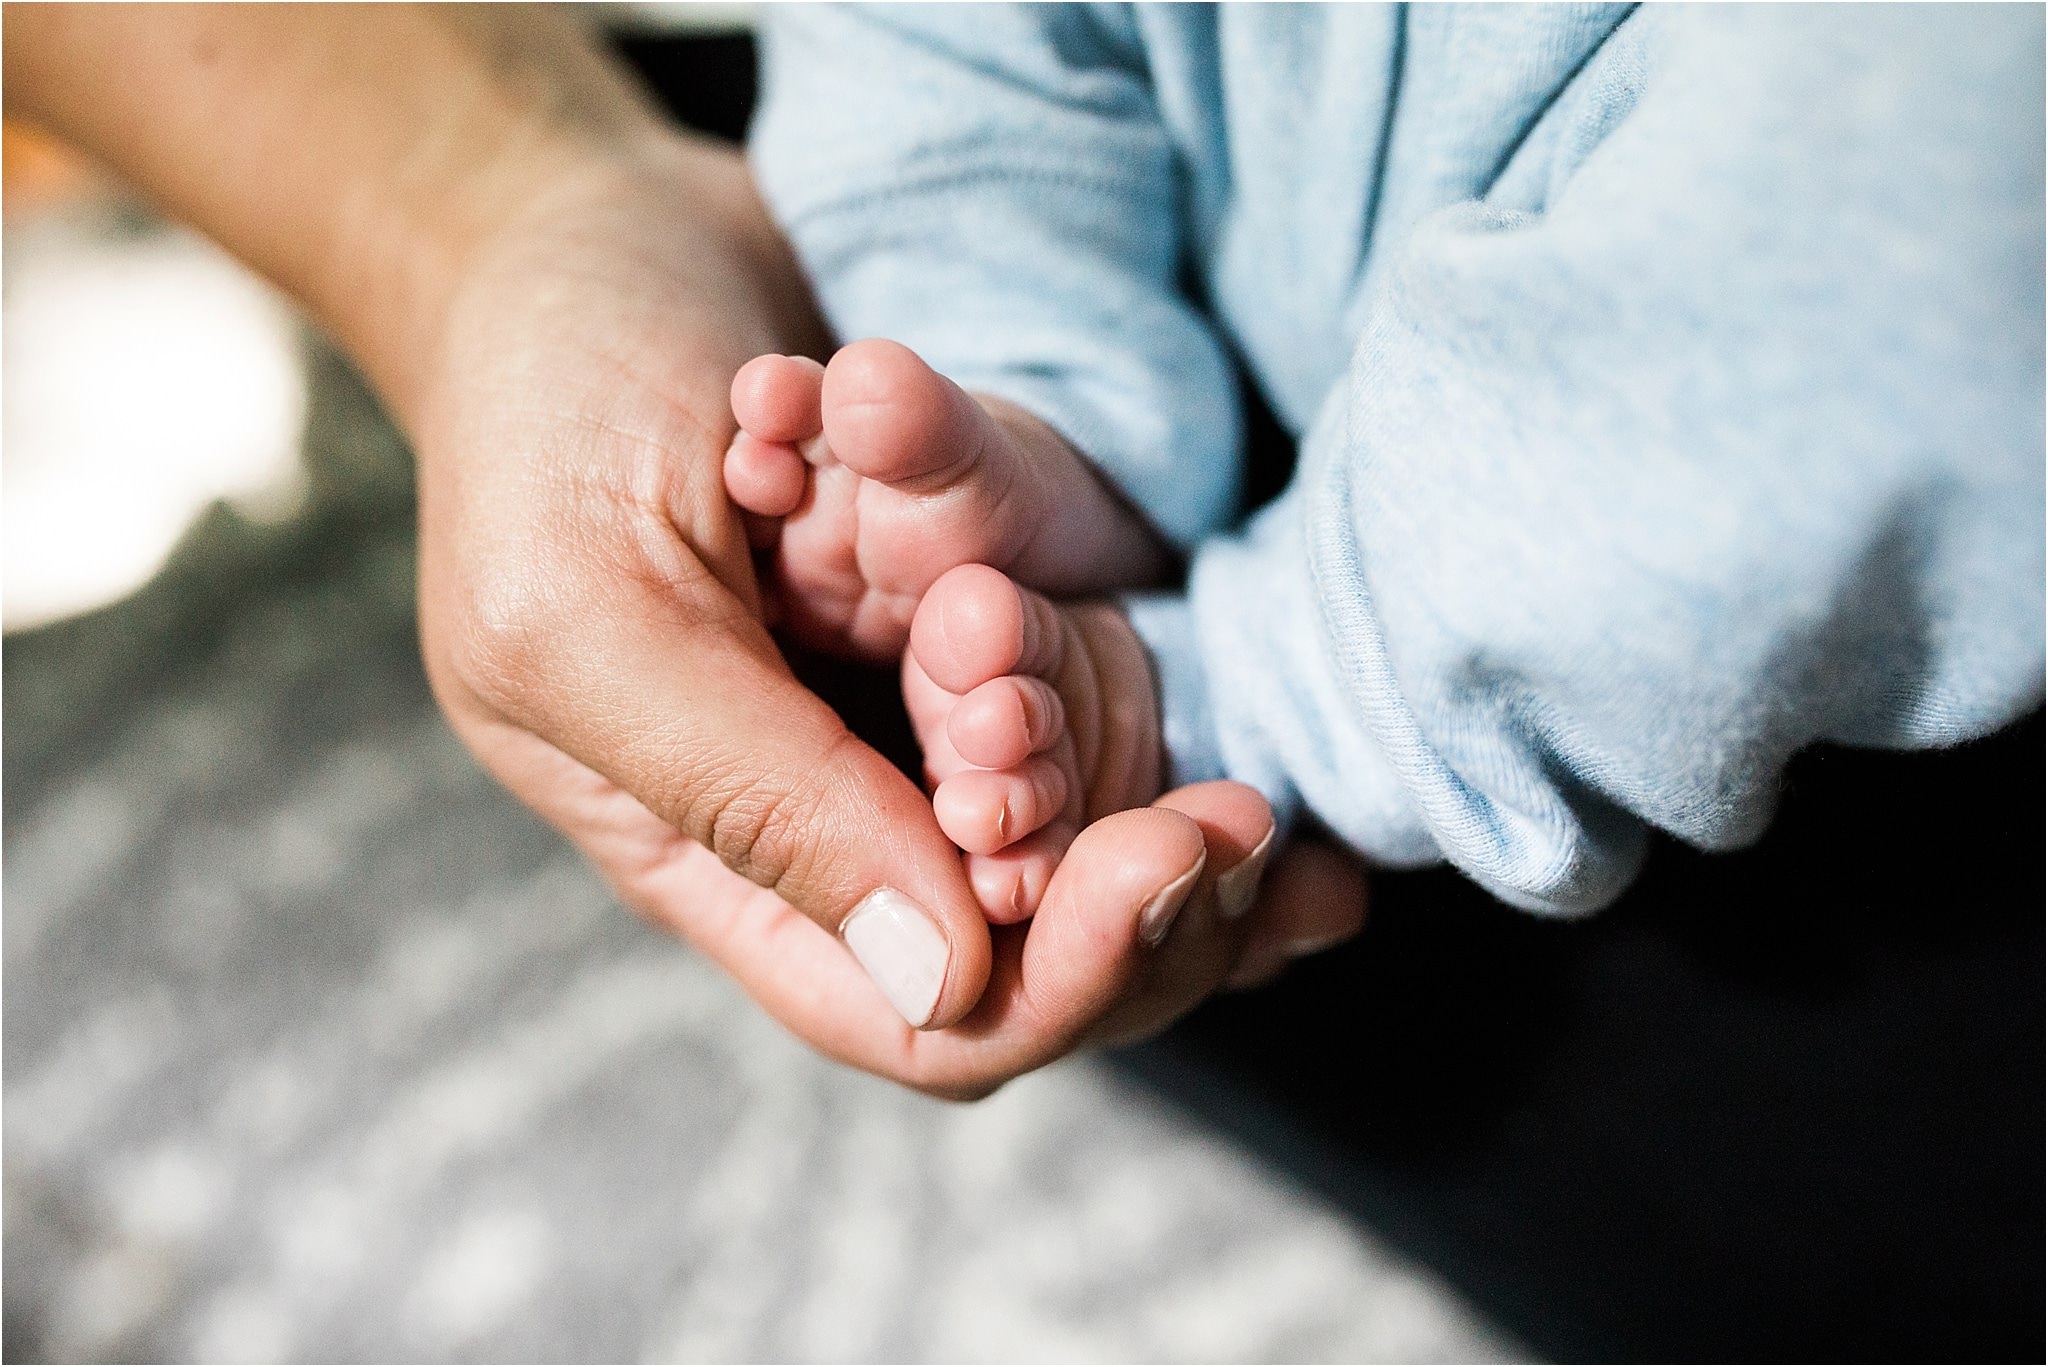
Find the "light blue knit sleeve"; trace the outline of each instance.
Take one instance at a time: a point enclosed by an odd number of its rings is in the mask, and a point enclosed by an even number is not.
[[[1002,396],[1038,414],[1094,461],[1167,536],[1185,547],[1227,519],[1238,493],[1238,395],[1226,355],[1207,323],[1176,288],[1184,256],[1184,193],[1172,146],[1157,114],[1134,26],[1121,5],[830,6],[773,5],[762,11],[763,93],[749,144],[756,176],[808,273],[827,317],[841,337],[885,336],[906,344],[965,388]]]
[[[1203,548],[1186,598],[1138,602],[1134,616],[1159,665],[1178,778],[1226,774],[1260,784],[1286,809],[1306,805],[1366,855],[1401,864],[1445,857],[1506,901],[1539,911],[1577,914],[1611,901],[1637,870],[1651,827],[1712,850],[1751,842],[1770,820],[1787,758],[1812,742],[1937,747],[1989,732],[2039,704],[2044,673],[2043,37],[2040,7],[1646,7],[1618,32],[1519,152],[1489,199],[1427,218],[1388,260],[1354,358],[1306,440],[1296,484],[1242,534]]]

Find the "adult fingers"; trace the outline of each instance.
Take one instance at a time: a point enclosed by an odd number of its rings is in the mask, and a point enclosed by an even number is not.
[[[1090,1043],[1119,1043],[1153,1034],[1210,995],[1234,969],[1249,930],[1245,913],[1253,902],[1266,863],[1277,838],[1270,807],[1256,791],[1238,783],[1219,781],[1192,785],[1164,795],[1157,805],[1185,815],[1199,826],[1210,857],[1206,869],[1173,923],[1160,934],[1157,950],[1145,962],[1142,973],[1090,1032]]]
[[[1106,816],[1081,832],[1062,860],[1021,942],[1003,935],[983,1003],[959,1028],[918,1038],[912,1055],[928,1089],[969,1096],[1051,1061],[1080,1045],[1155,1030],[1208,996],[1233,964],[1243,921],[1223,915],[1222,903],[1234,875],[1256,870],[1274,830],[1270,808],[1258,791],[1236,782],[1196,784],[1165,795],[1150,807]]]
[[[953,1099],[975,1098],[1068,1052],[1130,980],[1145,950],[1137,930],[1149,910],[1185,897],[1207,856],[1199,827],[1178,812],[1139,810],[1106,819],[1082,834],[1067,862],[1073,873],[1050,890],[1038,916],[1028,925],[999,929],[988,989],[969,1016],[944,1030],[913,1031],[893,1012],[840,944],[766,893],[736,881],[695,846],[679,847],[673,860],[634,882],[628,897],[710,955],[783,1025],[827,1056],[932,1094]]]
[[[712,850],[727,867],[782,898],[847,947],[904,1021],[922,1028],[957,1022],[981,995],[989,964],[989,935],[951,844],[941,835],[925,798],[887,760],[851,735],[833,712],[792,676],[763,627],[658,516],[614,518],[602,551],[554,546],[524,557],[500,547],[489,573],[458,577],[445,564],[424,564],[423,608],[437,618],[428,628],[443,647],[429,658],[445,702],[531,733],[621,788],[667,825]]]
[[[1237,965],[1224,985],[1232,990],[1256,987],[1280,975],[1291,963],[1352,938],[1363,928],[1369,905],[1369,884],[1363,863],[1354,854],[1320,838],[1309,837],[1290,844],[1278,855],[1249,919],[1249,933]]]
[[[1217,889],[1255,857],[1273,829],[1270,808],[1256,790],[1232,782],[1197,784],[1166,795],[1151,807],[1106,816],[1085,829],[1068,849],[1020,943],[1009,932],[999,935],[997,958],[983,1003],[959,1028],[917,1038],[912,1055],[926,1089],[971,1096],[1087,1044],[1157,1028],[1207,997],[1230,967],[1242,925],[1221,915]]]
[[[958,1100],[982,1095],[1071,1051],[1137,992],[1147,1020],[1169,1017],[1198,1001],[1228,964],[1219,960],[1204,979],[1179,971],[1156,976],[1148,966],[1164,951],[1147,941],[1146,929],[1177,923],[1198,886],[1213,900],[1212,860],[1226,870],[1257,846],[1272,823],[1262,798],[1240,785],[1202,785],[1216,790],[1173,805],[1123,812],[1094,823],[1075,840],[1030,924],[998,929],[988,988],[972,1013],[946,1030],[912,1031],[891,1013],[845,952],[813,924],[747,888],[743,897],[720,889],[687,859],[645,881],[639,899],[721,964],[771,1014],[826,1055],[925,1091]]]

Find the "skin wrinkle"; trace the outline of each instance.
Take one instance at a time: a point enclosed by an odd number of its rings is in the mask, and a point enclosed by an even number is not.
[[[1081,649],[1075,652],[1080,658],[1092,691],[1090,713],[1093,719],[1090,737],[1093,746],[1082,751],[1083,790],[1090,805],[1099,800],[1094,795],[1106,792],[1106,768],[1118,747],[1116,722],[1111,701],[1114,694],[1104,679],[1103,664],[1096,649],[1083,639]],[[1075,625],[1077,634],[1087,631],[1086,625]],[[1084,819],[1093,812],[1084,811]]]
[[[1028,975],[1015,971],[1005,958],[992,979],[986,998],[994,1008],[1023,1012],[1030,1020],[1025,1035],[1041,1037],[1041,1043],[1031,1052],[1042,1053],[1047,1059],[1067,1052],[1081,1028],[1071,1024],[1073,1013],[1064,1002],[1044,1000]],[[960,1086],[960,1075],[955,1074],[948,1078],[949,1086]],[[1015,938],[1016,928],[997,932]],[[980,1093],[967,1099],[979,1099],[989,1093]],[[1005,944],[999,950],[999,956],[1009,949]],[[974,1029],[970,1018],[968,1030]]]
[[[461,692],[492,716],[510,721],[525,731],[538,721],[542,706],[532,697],[532,684],[540,674],[541,641],[555,635],[552,618],[535,614],[532,594],[522,585],[537,576],[528,575],[523,579],[502,573],[463,585],[468,599],[455,614],[455,629],[443,639],[448,676]]]
[[[1027,449],[1004,463],[1000,471],[1001,479],[989,501],[988,519],[1001,525],[1025,529],[1020,538],[1013,532],[1013,540],[1001,546],[1003,557],[1012,564],[1044,563],[1043,555],[1034,555],[1039,538],[1047,535],[1055,522],[1049,511],[1057,505],[1046,487],[1046,477],[1040,464]],[[1021,503],[1023,511],[1015,511]]]
[[[801,875],[802,850],[809,844],[801,836],[812,829],[820,803],[817,791],[830,783],[819,776],[830,774],[834,756],[851,738],[843,732],[831,742],[821,764],[807,771],[809,777],[804,784],[777,784],[742,778],[729,792],[705,791],[688,807],[685,830],[720,857],[721,862],[780,896],[793,875]],[[841,920],[851,909],[851,904],[841,909]]]
[[[746,574],[740,585],[730,584],[689,550],[688,528],[730,518],[721,481],[687,478],[689,463],[674,460],[674,450],[691,448],[689,437],[694,432],[700,449],[722,448],[723,442],[684,405],[669,402],[664,416],[682,430],[680,438],[656,436],[589,416],[582,421],[588,429],[627,444],[637,457],[617,476],[618,491],[629,511],[659,517],[670,533],[669,542],[680,553],[673,560],[685,567],[682,575],[669,575],[685,593],[696,590],[702,577],[688,572],[690,566],[712,576],[751,607],[759,599],[746,560],[734,572]],[[640,543],[643,554],[654,544],[643,539]]]
[[[462,621],[482,634],[456,653],[456,673],[473,696],[490,711],[531,729],[548,723],[567,724],[556,712],[568,712],[586,724],[591,707],[607,693],[601,686],[574,686],[574,696],[565,700],[535,686],[541,677],[561,678],[547,670],[550,659],[588,660],[588,651],[559,649],[559,642],[587,636],[596,605],[570,602],[565,582],[533,574],[516,578],[503,573],[490,577]],[[701,563],[675,545],[672,528],[649,526],[650,518],[633,518],[634,535],[612,538],[613,545],[590,534],[588,519],[564,516],[557,525],[584,533],[578,554],[606,565],[604,573],[626,575],[650,590],[640,601],[648,620],[697,627],[709,621],[727,629],[744,629],[755,625],[727,595],[695,593],[697,586],[716,582]],[[636,544],[661,553],[621,560],[617,544]],[[527,564],[547,563],[551,556],[533,553],[520,558]],[[667,568],[648,562],[668,559]]]
[[[1085,822],[1087,807],[1094,801],[1102,776],[1100,770],[1103,757],[1103,706],[1106,693],[1091,650],[1077,628],[1061,618],[1054,633],[1059,641],[1057,673],[1076,696],[1079,705],[1068,709],[1069,733],[1073,740],[1076,773],[1082,777],[1077,796],[1082,811],[1076,816]]]
[[[649,509],[630,516],[628,542],[639,553],[618,570],[632,575],[655,593],[654,600],[678,615],[669,618],[670,623],[713,627],[744,639],[759,633],[758,620],[704,561],[691,553],[666,509]]]

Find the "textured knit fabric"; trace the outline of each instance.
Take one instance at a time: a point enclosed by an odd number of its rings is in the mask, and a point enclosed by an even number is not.
[[[965,385],[1024,402],[1068,436],[1194,557],[1186,594],[1130,604],[1158,668],[1176,780],[1225,775],[1257,784],[1288,814],[1304,805],[1368,857],[1400,865],[1448,858],[1508,902],[1568,914],[1611,901],[1638,867],[1651,826],[1710,849],[1752,841],[1769,821],[1785,759],[1815,741],[1902,747],[1945,745],[1992,730],[2038,704],[2043,680],[2043,21],[2039,7],[1264,6],[769,8],[755,166],[841,335],[897,337]],[[1301,445],[1294,483],[1247,527],[1232,529],[1240,437],[1227,356],[1235,350]]]

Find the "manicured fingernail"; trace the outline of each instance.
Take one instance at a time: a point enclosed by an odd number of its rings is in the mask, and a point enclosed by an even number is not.
[[[863,899],[840,929],[851,952],[897,1011],[915,1028],[930,1022],[942,990],[949,961],[949,946],[946,938],[922,907],[900,892],[884,886]]]
[[[1240,918],[1250,907],[1257,894],[1261,877],[1276,838],[1277,827],[1269,827],[1268,832],[1251,853],[1236,866],[1218,876],[1216,883],[1219,910],[1225,920]]]
[[[1138,922],[1138,935],[1146,946],[1156,946],[1162,942],[1205,865],[1207,856],[1205,849],[1192,868],[1162,889],[1141,912]]]

